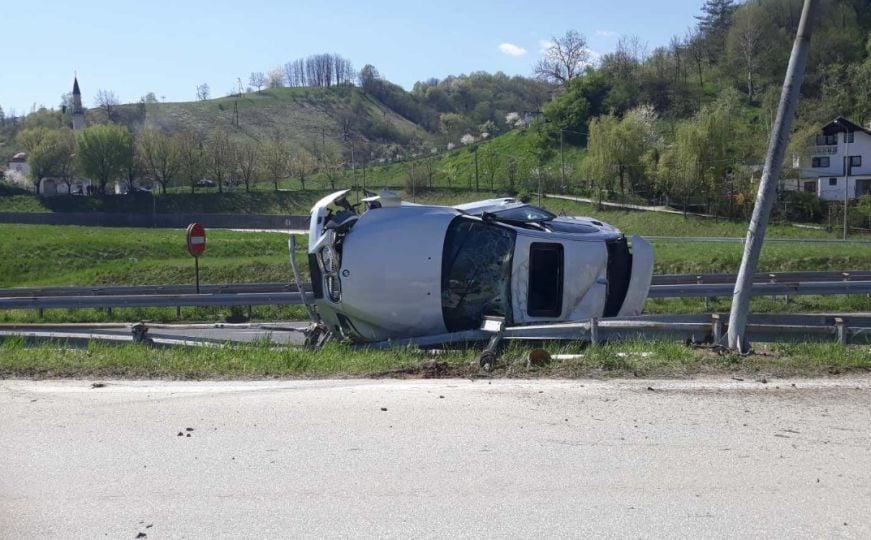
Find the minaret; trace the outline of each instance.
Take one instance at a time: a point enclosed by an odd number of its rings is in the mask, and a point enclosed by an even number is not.
[[[72,117],[73,129],[76,131],[83,129],[85,124],[85,119],[81,101],[81,94],[78,82],[76,77],[74,77],[74,84],[72,94],[73,101],[72,110]]]

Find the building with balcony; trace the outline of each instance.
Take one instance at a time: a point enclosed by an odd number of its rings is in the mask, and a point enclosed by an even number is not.
[[[796,187],[804,191],[815,193],[823,200],[834,201],[842,201],[846,198],[852,200],[871,193],[871,131],[841,116],[821,128],[820,132],[809,143],[809,158],[801,159],[799,164],[800,178]]]

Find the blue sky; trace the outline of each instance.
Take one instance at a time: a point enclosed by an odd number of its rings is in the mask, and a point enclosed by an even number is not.
[[[409,89],[418,80],[482,70],[527,75],[540,55],[541,43],[572,28],[586,36],[591,50],[603,54],[613,49],[620,35],[636,35],[652,49],[693,26],[703,0],[615,0],[611,2],[566,0],[510,1],[440,0],[431,2],[409,1],[319,1],[213,0],[155,0],[131,2],[126,0],[30,1],[0,7],[4,22],[0,50],[0,107],[24,114],[33,104],[58,107],[61,94],[70,90],[74,71],[78,73],[86,106],[92,106],[97,89],[111,90],[124,102],[134,101],[149,91],[170,101],[194,100],[196,84],[209,83],[213,96],[223,96],[232,89],[238,76],[245,82],[252,71],[267,71],[290,60],[316,53],[333,52],[350,59],[357,69],[368,63],[375,65],[384,77]]]

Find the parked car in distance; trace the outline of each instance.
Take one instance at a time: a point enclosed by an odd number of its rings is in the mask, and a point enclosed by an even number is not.
[[[217,187],[217,183],[209,179],[202,179],[198,181],[197,180],[196,185],[197,187],[212,188]]]
[[[508,198],[486,200],[454,207],[405,203],[390,191],[362,200],[367,208],[360,214],[346,199],[347,189],[325,197],[313,206],[310,221],[308,256],[317,318],[334,334],[361,343],[393,339],[428,336],[480,328],[485,315],[504,317],[508,325],[587,320],[591,318],[639,315],[646,300],[653,273],[653,250],[649,243],[637,236],[632,238],[632,252],[624,235],[617,229],[593,218],[556,216],[546,210]]]

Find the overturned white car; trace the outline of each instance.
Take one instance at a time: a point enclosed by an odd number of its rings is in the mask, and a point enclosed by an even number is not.
[[[361,343],[443,334],[480,328],[484,316],[500,316],[513,325],[586,320],[591,318],[638,315],[644,306],[652,278],[653,250],[642,237],[632,237],[632,254],[621,231],[591,218],[559,216],[511,198],[494,199],[452,207],[404,203],[390,191],[364,200],[365,208],[361,214],[346,199],[348,189],[324,197],[311,211],[308,254],[317,317],[333,334]]]

